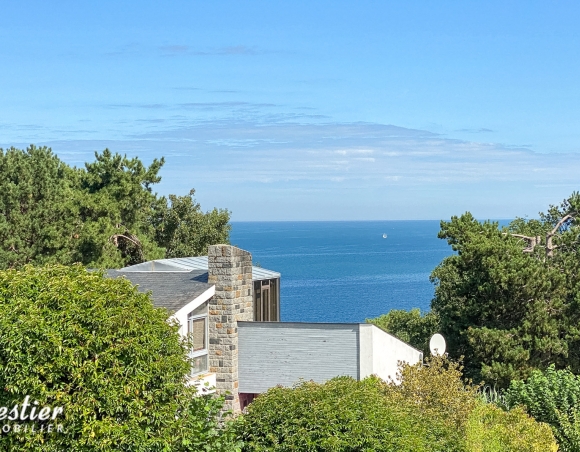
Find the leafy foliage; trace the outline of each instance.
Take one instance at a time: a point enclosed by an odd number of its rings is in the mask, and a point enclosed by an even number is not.
[[[426,365],[402,365],[399,378],[402,383],[398,386],[390,385],[391,397],[399,403],[413,404],[419,408],[423,416],[435,420],[455,437],[455,443],[461,445],[461,450],[468,452],[534,452],[557,451],[558,447],[549,426],[535,421],[520,408],[505,411],[493,404],[482,402],[480,387],[462,379],[462,365],[438,356],[428,359]]]
[[[366,322],[371,323],[422,351],[427,357],[430,353],[429,344],[430,337],[439,330],[439,321],[438,317],[435,313],[431,312],[421,315],[420,310],[416,308],[409,311],[401,310],[392,310],[382,316],[372,319],[367,319]]]
[[[463,380],[460,365],[435,356],[425,365],[402,365],[398,377],[400,385],[393,381],[386,383],[374,376],[358,382],[348,377],[338,377],[324,384],[303,382],[293,388],[272,388],[249,405],[246,413],[236,420],[235,429],[245,442],[244,451],[251,452],[308,451],[331,452],[388,451],[452,451],[475,452],[516,451],[556,451],[557,447],[549,427],[535,422],[520,409],[506,413],[492,405],[484,405],[479,399],[478,388]]]
[[[579,226],[575,216],[580,207],[580,195],[574,194],[559,206],[553,206],[537,220],[517,219],[501,229],[497,222],[479,222],[469,213],[442,222],[439,237],[447,240],[456,253],[445,259],[433,272],[431,278],[436,285],[432,309],[439,317],[441,332],[447,340],[449,354],[453,357],[465,356],[467,376],[506,387],[513,380],[526,378],[534,369],[544,369],[554,362],[557,367],[570,366],[574,372],[580,371],[579,322],[580,283]]]
[[[170,195],[169,200],[152,192],[152,186],[162,180],[158,174],[165,159],[155,160],[147,167],[138,159],[114,154],[107,150],[95,154],[95,161],[86,163],[84,168],[71,168],[56,157],[50,149],[32,146],[24,151],[13,148],[4,151],[0,149],[0,269],[18,268],[28,263],[34,264],[57,263],[68,264],[80,262],[89,267],[115,268],[163,257],[179,257],[204,254],[210,244],[229,243],[229,211],[215,209],[204,214],[193,198],[194,191],[183,197]]]
[[[182,341],[177,331],[178,326],[169,322],[166,311],[154,308],[147,294],[141,294],[126,279],[108,279],[98,272],[91,273],[77,265],[72,267],[54,266],[39,268],[27,266],[21,271],[12,270],[0,272],[0,389],[0,406],[20,405],[27,394],[41,406],[64,407],[63,417],[58,421],[64,426],[64,433],[23,431],[0,435],[0,449],[15,451],[84,451],[232,451],[237,449],[230,436],[224,435],[218,424],[218,413],[224,401],[205,396],[195,397],[193,388],[185,385],[185,376],[190,368],[187,359],[188,344]]]
[[[386,397],[384,383],[378,379],[371,377],[359,382],[349,377],[338,377],[324,384],[304,382],[293,388],[275,387],[256,399],[248,408],[248,412],[237,419],[237,426],[244,443],[244,450],[260,452],[305,451],[335,452],[358,451],[403,451],[459,450],[448,437],[449,433],[438,426],[434,419],[423,417],[416,407],[398,404]]]
[[[534,371],[526,381],[513,381],[505,394],[506,403],[510,406],[516,406],[520,405],[526,408],[527,412],[537,420],[551,425],[563,452],[580,452],[580,377],[567,370],[556,370],[553,365],[544,371]]]
[[[200,205],[194,199],[195,190],[192,189],[188,196],[181,196],[169,195],[170,205],[165,208],[158,219],[159,223],[156,229],[156,238],[158,243],[166,248],[166,257],[196,256],[206,253],[208,244],[228,243],[230,227],[229,223],[229,211],[221,209],[215,209],[205,214],[201,212]]]
[[[461,434],[467,418],[476,405],[479,386],[472,385],[470,381],[464,381],[462,375],[463,367],[458,363],[450,361],[443,357],[437,356],[427,359],[425,366],[420,363],[413,365],[403,364],[398,375],[399,385],[392,383],[389,387],[391,391],[391,397],[399,403],[406,403],[420,407],[421,412],[429,418],[435,419],[444,424],[455,434]]]
[[[529,417],[522,408],[516,408],[506,412],[492,404],[478,403],[475,409],[470,413],[466,430],[466,451],[475,452],[558,452],[558,446],[548,425],[535,422],[533,418]]]
[[[164,198],[158,199],[150,187],[161,180],[157,173],[164,163],[163,159],[154,161],[147,169],[137,157],[132,159],[112,153],[107,149],[100,154],[95,154],[96,162],[85,163],[85,169],[78,171],[79,186],[77,192],[80,227],[76,260],[87,265],[111,268],[138,263],[146,260],[164,257],[164,250],[153,240],[154,228],[149,219],[154,212],[164,207],[165,202]]]

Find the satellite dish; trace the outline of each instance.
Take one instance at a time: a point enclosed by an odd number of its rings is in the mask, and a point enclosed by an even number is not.
[[[385,239],[387,238],[387,234],[385,233],[381,236]]]
[[[446,349],[446,343],[444,338],[441,334],[437,333],[431,337],[429,345],[431,353],[434,356],[438,355],[441,356],[445,353]]]

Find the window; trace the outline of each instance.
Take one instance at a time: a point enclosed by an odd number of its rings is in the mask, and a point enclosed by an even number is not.
[[[278,279],[266,280],[254,281],[254,321],[279,321],[279,296]]]
[[[204,304],[188,315],[188,333],[192,340],[192,347],[190,353],[190,357],[192,362],[192,366],[190,376],[194,376],[201,373],[207,372],[208,368],[208,326],[207,303]]]
[[[193,340],[193,344],[192,351],[197,352],[203,350],[207,348],[206,343],[206,317],[199,318],[190,318],[190,322],[189,332]]]

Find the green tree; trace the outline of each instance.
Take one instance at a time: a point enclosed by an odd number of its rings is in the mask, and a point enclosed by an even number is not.
[[[429,341],[432,335],[438,332],[439,328],[439,320],[437,315],[431,311],[421,316],[420,309],[416,308],[409,311],[401,310],[391,310],[388,313],[373,319],[366,319],[366,323],[372,323],[387,332],[408,343],[412,346],[424,352],[425,356],[430,355],[429,345]]]
[[[187,359],[189,344],[180,338],[177,325],[169,321],[168,312],[153,307],[149,295],[140,293],[125,279],[110,279],[97,272],[89,272],[77,265],[71,266],[24,267],[21,271],[11,270],[0,272],[0,388],[0,406],[10,407],[22,403],[27,395],[40,406],[63,407],[62,416],[51,422],[63,424],[64,432],[54,432],[23,430],[0,435],[0,450],[15,451],[169,451],[234,451],[237,446],[218,425],[218,413],[224,401],[206,396],[195,397],[195,389],[185,383],[190,364]]]
[[[229,233],[231,228],[229,224],[230,213],[225,209],[214,209],[203,214],[200,206],[194,199],[195,190],[191,189],[189,195],[183,196],[169,195],[169,204],[164,207],[157,218],[155,241],[165,248],[167,257],[197,256],[207,254],[207,244],[229,243]]]
[[[159,160],[155,159],[148,168],[137,158],[130,159],[105,149],[102,153],[95,153],[96,161],[85,164],[85,168],[78,171],[79,187],[78,192],[79,220],[82,225],[77,251],[76,260],[90,266],[107,267],[111,268],[138,263],[152,259],[164,257],[164,249],[157,244],[154,239],[155,231],[151,219],[155,211],[163,208],[165,202],[163,198],[159,199],[152,191],[152,185],[160,182],[159,171],[164,163],[164,159]]]
[[[0,148],[0,268],[18,267],[29,263],[70,262],[75,253],[74,241],[80,226],[73,200],[75,191],[73,170],[57,158],[48,148],[31,146],[25,152],[12,148],[5,151]]]
[[[86,163],[84,168],[71,168],[57,158],[50,149],[32,146],[24,151],[13,148],[0,152],[0,269],[17,268],[28,263],[41,265],[48,262],[67,264],[78,262],[90,267],[117,268],[157,258],[205,254],[208,244],[229,243],[229,211],[215,209],[203,214],[193,199],[193,191],[187,196],[170,195],[168,200],[152,192],[152,186],[160,181],[159,173],[165,159],[156,159],[147,167],[137,158],[129,158],[105,150],[101,153],[95,153],[95,161]]]
[[[511,380],[526,378],[533,369],[544,369],[553,363],[558,367],[570,366],[575,372],[579,371],[579,306],[580,298],[579,283],[580,257],[578,253],[580,228],[576,219],[580,204],[580,195],[575,193],[559,206],[553,206],[537,220],[516,219],[506,227],[500,227],[497,222],[479,222],[469,213],[442,222],[439,237],[447,240],[456,253],[446,259],[432,272],[431,279],[436,285],[432,309],[439,317],[441,332],[447,340],[449,354],[453,357],[465,356],[467,374],[473,378],[506,387]]]

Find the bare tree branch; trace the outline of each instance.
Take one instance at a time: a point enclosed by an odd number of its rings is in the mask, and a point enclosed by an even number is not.
[[[571,214],[568,214],[558,221],[556,225],[546,236],[546,257],[553,257],[553,251],[558,247],[554,245],[552,241],[553,237],[558,231],[563,224],[570,219],[575,217]]]
[[[564,223],[570,219],[575,218],[574,215],[570,214],[564,216],[556,225],[554,228],[549,234],[553,236],[559,229]]]
[[[138,238],[138,237],[125,231],[125,234],[114,234],[109,238],[118,249],[119,247],[119,239],[123,239],[133,244],[137,249],[138,254],[141,261],[145,260],[144,259],[143,248],[142,244]]]
[[[552,230],[546,234],[546,257],[553,257],[553,252],[558,246],[553,244],[553,238],[559,230],[568,220],[576,218],[575,214],[568,214],[561,218]],[[540,245],[541,241],[541,236],[537,236],[533,237],[520,234],[515,234],[509,233],[509,235],[526,241],[527,245],[523,252],[526,253],[533,253],[536,246]],[[508,233],[503,233],[503,235],[508,235]]]
[[[527,246],[526,247],[523,251],[525,253],[533,253],[534,250],[536,246],[540,244],[541,240],[540,236],[531,237],[520,234],[508,234],[514,237],[523,239],[527,242]],[[505,232],[504,235],[508,235]]]
[[[110,237],[110,240],[116,245],[114,246],[118,246],[118,240],[119,238],[123,238],[131,242],[137,246],[140,247],[142,246],[141,243],[138,238],[130,234],[129,235],[121,234],[115,234]]]

